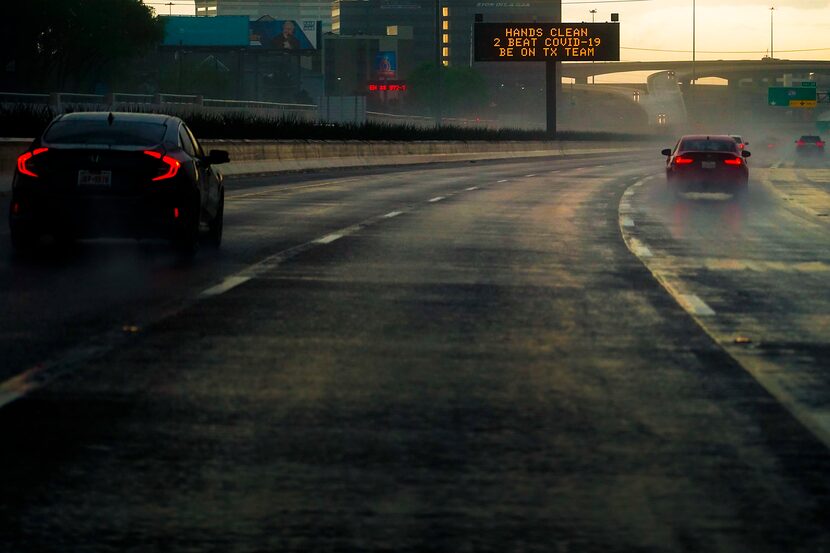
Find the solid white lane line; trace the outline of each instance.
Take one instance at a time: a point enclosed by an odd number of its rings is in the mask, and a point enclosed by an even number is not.
[[[396,217],[402,214],[404,212],[398,211],[393,211],[388,213],[387,213],[381,217],[386,218],[388,218],[387,219]]]
[[[538,176],[535,174],[529,174],[524,176],[528,178]]]
[[[251,277],[243,276],[231,276],[226,278],[220,283],[203,291],[200,295],[204,297],[220,295],[238,286],[243,283],[248,281]]]
[[[428,200],[428,202],[432,203],[440,201],[446,198],[443,196],[438,196]]]
[[[501,183],[508,182],[508,179],[501,179],[503,180],[498,180],[497,183]]]
[[[472,191],[477,190],[480,188],[477,186],[473,186],[465,189],[467,191]]]
[[[711,316],[715,315],[715,311],[710,308],[704,301],[694,294],[680,294],[679,298],[682,305],[687,311],[693,314],[701,316]]]
[[[314,243],[321,244],[328,244],[337,240],[343,237],[345,235],[338,233],[333,233],[328,235],[327,235],[315,240],[314,239]]]

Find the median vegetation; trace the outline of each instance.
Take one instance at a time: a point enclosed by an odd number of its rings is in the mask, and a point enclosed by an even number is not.
[[[368,122],[363,124],[322,122],[247,113],[227,113],[200,111],[192,111],[187,113],[169,113],[183,118],[199,138],[210,139],[292,140],[344,140],[389,141],[514,141],[545,140],[550,138],[543,130],[499,129],[479,127],[459,127],[455,126],[421,127],[405,124],[400,125]],[[34,137],[40,135],[47,125],[57,114],[48,105],[18,105],[11,107],[0,107],[0,127],[4,137]],[[564,131],[557,134],[557,140],[614,140],[621,141],[641,140],[649,136],[643,135],[597,132]]]

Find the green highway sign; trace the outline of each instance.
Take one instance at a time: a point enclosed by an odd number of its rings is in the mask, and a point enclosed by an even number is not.
[[[768,90],[768,103],[770,106],[783,107],[794,107],[798,108],[802,107],[807,108],[812,107],[816,107],[817,96],[815,87],[808,87],[770,87]]]
[[[802,81],[801,83],[801,87],[810,87],[815,88],[816,86],[816,82],[814,81]]]

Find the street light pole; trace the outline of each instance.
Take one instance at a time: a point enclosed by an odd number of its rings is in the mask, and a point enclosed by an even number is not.
[[[695,0],[692,0],[693,10],[693,30],[692,61],[692,74],[691,85],[696,81],[696,11]]]
[[[773,35],[774,27],[774,12],[775,8],[770,6],[770,58],[774,60],[774,44],[773,40],[774,34]]]
[[[591,9],[590,12],[592,16],[592,23],[596,22],[595,21],[595,15],[597,12],[597,10],[595,9]],[[595,84],[595,74],[592,74],[592,84]],[[592,61],[592,66],[594,62],[595,61]]]

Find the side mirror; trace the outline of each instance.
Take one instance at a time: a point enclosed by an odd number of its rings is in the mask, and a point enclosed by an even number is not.
[[[743,150],[741,155],[745,158],[747,158],[751,156],[751,154],[749,151]]]
[[[665,156],[670,156],[672,152],[671,149],[667,148],[661,151],[661,154]]]
[[[228,152],[224,150],[211,150],[207,158],[207,163],[211,165],[217,164],[221,164],[230,162],[230,158]]]

